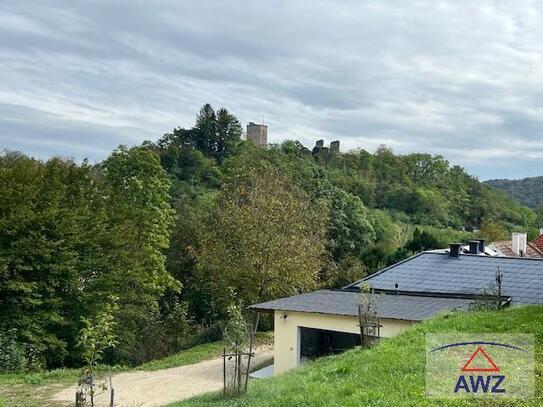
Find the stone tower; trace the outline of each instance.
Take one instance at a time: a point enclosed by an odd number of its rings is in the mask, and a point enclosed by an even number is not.
[[[267,146],[267,138],[268,126],[261,124],[255,124],[254,122],[250,122],[247,126],[247,130],[246,134],[247,136],[247,140],[253,141],[256,145],[263,146]]]

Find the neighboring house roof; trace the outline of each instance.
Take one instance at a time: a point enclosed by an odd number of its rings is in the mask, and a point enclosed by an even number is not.
[[[506,241],[498,241],[494,242],[489,245],[492,248],[494,248],[500,252],[503,256],[516,257],[521,257],[514,252],[513,253],[512,247],[512,243],[510,239]],[[525,257],[543,258],[543,250],[538,247],[537,245],[532,242],[526,242],[526,250]]]
[[[465,309],[473,302],[473,298],[460,298],[446,295],[440,296],[435,296],[392,294],[374,294],[376,311],[380,318],[420,321],[429,318],[439,312],[447,311],[455,309]],[[267,302],[250,306],[249,308],[261,311],[270,311],[274,310],[306,312],[337,315],[358,316],[358,303],[360,295],[359,291],[345,290],[321,290]]]
[[[423,252],[382,270],[358,282],[352,284],[346,288],[359,288],[362,281],[377,289],[393,290],[397,288],[402,291],[433,293],[458,293],[475,295],[481,293],[482,289],[495,282],[495,276],[498,268],[503,275],[502,286],[502,294],[512,298],[512,303],[521,304],[543,304],[543,259],[514,257],[484,256],[463,254],[456,258],[443,253]]]
[[[529,242],[531,245],[536,246],[543,254],[543,233],[536,238],[536,239]]]

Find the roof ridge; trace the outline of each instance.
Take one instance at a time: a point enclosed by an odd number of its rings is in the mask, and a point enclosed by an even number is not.
[[[474,257],[484,259],[510,259],[524,261],[522,260],[543,261],[543,258],[531,257],[509,256],[484,256],[480,254],[463,253],[459,255],[460,259],[465,256]],[[446,252],[424,251],[418,254],[426,253],[425,254],[450,255]],[[407,258],[402,261],[408,260]]]
[[[543,250],[536,244],[532,242],[528,241],[527,244],[529,246],[535,251],[540,254],[543,255]]]
[[[417,257],[425,253],[427,253],[423,251],[416,254],[384,268],[370,275],[356,281],[342,288],[342,289],[346,289],[351,287],[356,284],[360,283],[376,276],[397,266]]]
[[[406,290],[385,289],[381,288],[374,288],[373,293],[377,295],[383,295],[392,296],[397,295],[402,296],[408,296],[432,298],[446,298],[477,299],[482,293],[455,292],[439,291],[428,291]],[[359,291],[352,289],[333,289],[330,291],[339,292],[357,293]],[[508,295],[501,295],[501,299],[508,299],[512,297]]]

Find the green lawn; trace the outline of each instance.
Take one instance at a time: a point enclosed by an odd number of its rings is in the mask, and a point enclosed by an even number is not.
[[[47,372],[24,374],[0,374],[0,407],[25,406],[56,406],[48,400],[58,389],[73,384],[77,382],[82,369],[59,369]],[[221,355],[224,344],[220,341],[195,346],[189,349],[167,357],[149,362],[132,369],[121,366],[111,367],[102,365],[97,368],[98,374],[115,373],[130,370],[141,370],[152,371],[192,364],[205,360],[212,359]],[[258,333],[255,344],[273,343],[273,336],[269,333]]]
[[[388,406],[392,407],[409,406],[516,406],[543,406],[542,354],[543,346],[543,306],[525,307],[516,307],[497,312],[470,312],[449,314],[436,318],[409,330],[394,338],[384,340],[372,350],[356,349],[337,356],[324,358],[308,364],[301,368],[278,377],[253,382],[245,396],[223,400],[219,394],[210,394],[174,404],[169,407],[182,407],[197,406],[201,407],[268,406],[324,407],[355,406]],[[426,332],[473,332],[478,333],[487,332],[534,333],[537,339],[536,348],[536,376],[537,398],[529,401],[503,401],[499,402],[476,400],[464,401],[428,399],[425,395],[425,336]]]

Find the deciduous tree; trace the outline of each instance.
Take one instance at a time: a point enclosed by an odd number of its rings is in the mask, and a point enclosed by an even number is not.
[[[216,207],[206,220],[200,238],[198,258],[200,272],[213,288],[214,298],[222,308],[231,303],[230,288],[244,305],[310,290],[316,286],[325,255],[325,230],[328,218],[312,204],[304,191],[294,185],[282,174],[270,168],[239,175],[231,185],[225,185],[218,200]]]

